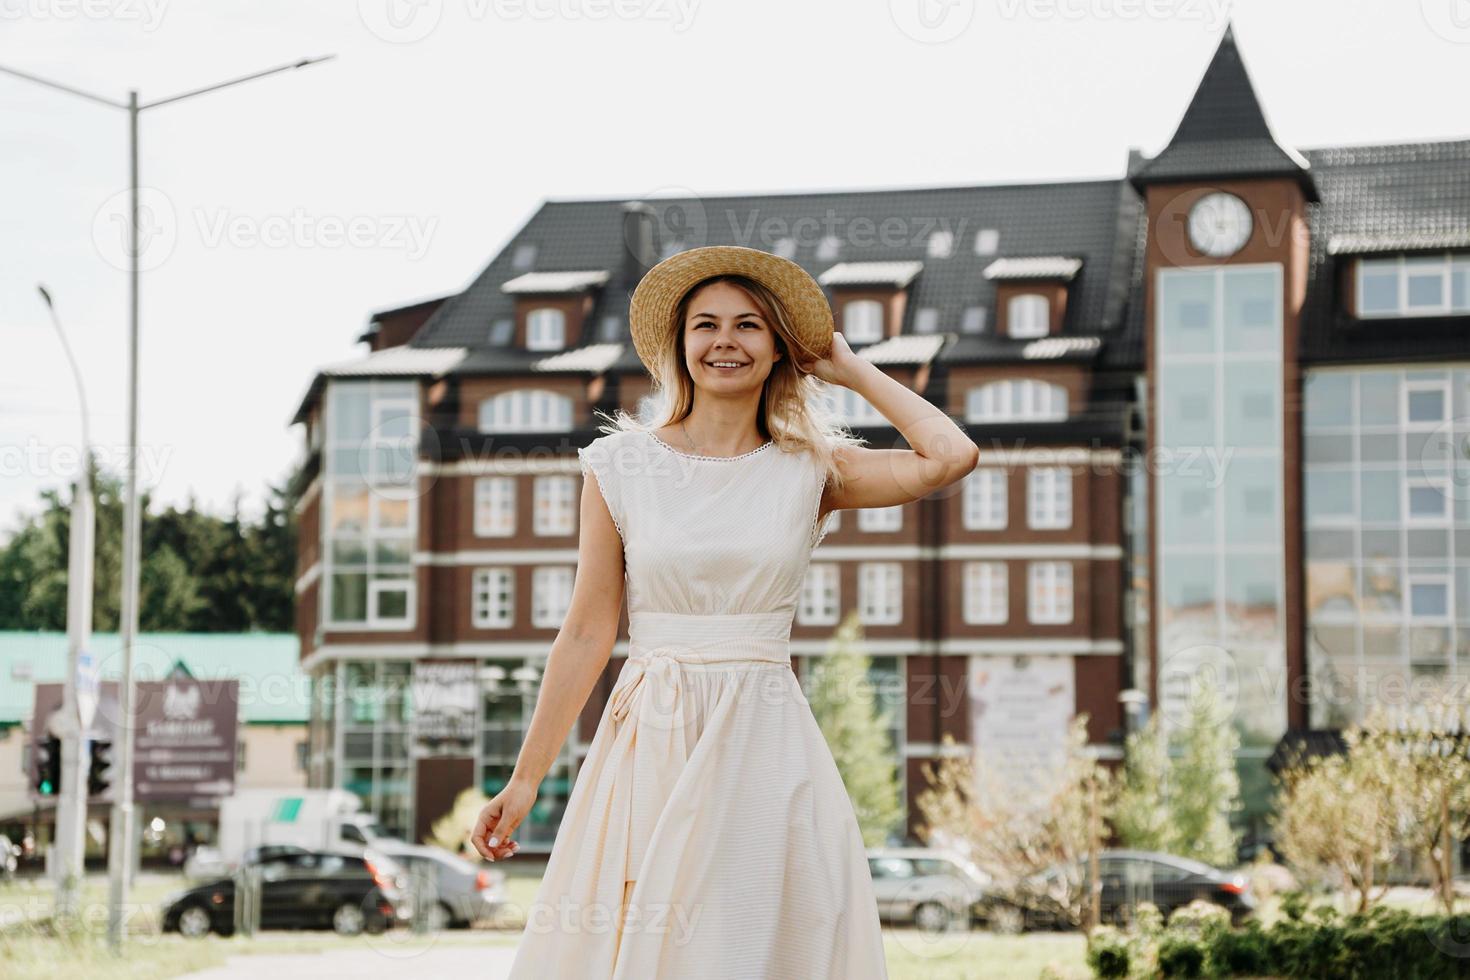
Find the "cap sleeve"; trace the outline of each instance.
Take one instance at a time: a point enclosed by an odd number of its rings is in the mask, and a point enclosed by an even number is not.
[[[577,450],[584,483],[590,471],[596,477],[595,482],[615,524],[620,538],[626,539],[624,531],[625,525],[621,490],[613,462],[613,447],[609,436],[604,436]]]

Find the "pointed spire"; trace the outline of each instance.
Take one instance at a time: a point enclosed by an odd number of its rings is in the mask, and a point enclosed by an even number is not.
[[[1293,149],[1281,145],[1272,133],[1238,50],[1232,26],[1228,21],[1216,50],[1169,144],[1156,156],[1145,161],[1129,175],[1134,186],[1140,189],[1151,183],[1287,176],[1298,178],[1309,201],[1319,200],[1307,160]]]

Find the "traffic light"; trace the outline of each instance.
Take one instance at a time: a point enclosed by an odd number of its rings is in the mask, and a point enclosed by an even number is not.
[[[88,778],[88,792],[90,796],[98,796],[110,790],[113,776],[111,752],[112,744],[110,740],[91,740],[90,744],[90,764]]]
[[[60,790],[61,762],[61,741],[56,735],[49,735],[36,744],[36,756],[34,769],[35,777],[34,789],[40,796],[56,796]]]

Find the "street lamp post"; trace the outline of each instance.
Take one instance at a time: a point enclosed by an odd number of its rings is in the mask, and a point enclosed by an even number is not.
[[[76,479],[70,517],[67,609],[68,663],[59,727],[62,741],[61,778],[54,840],[58,922],[75,924],[84,869],[84,835],[88,798],[88,732],[96,705],[96,691],[91,646],[95,515],[90,486],[90,458],[89,415],[82,375],[50,295],[43,285],[38,287],[72,371],[77,390],[81,420],[81,469]]]
[[[281,72],[294,70],[335,58],[335,54],[298,61],[200,88],[148,103],[140,103],[137,90],[130,90],[125,103],[0,65],[1,72],[129,113],[129,375],[128,450],[123,534],[120,617],[120,637],[123,649],[123,664],[119,687],[119,774],[109,827],[109,896],[108,941],[113,951],[120,951],[123,937],[123,911],[133,864],[134,830],[133,769],[134,731],[134,652],[138,623],[138,590],[141,511],[137,488],[138,433],[139,267],[139,119],[141,112]],[[74,698],[76,677],[69,673],[66,683]],[[76,803],[85,807],[85,798]]]

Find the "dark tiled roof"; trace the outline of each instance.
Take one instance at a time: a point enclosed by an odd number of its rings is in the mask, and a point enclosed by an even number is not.
[[[794,260],[815,276],[842,262],[919,260],[924,268],[911,285],[902,332],[911,333],[919,310],[937,310],[936,332],[959,334],[967,307],[987,307],[986,330],[993,330],[995,285],[981,273],[997,256],[1067,254],[1084,260],[1069,297],[1064,334],[1108,334],[1122,319],[1129,263],[1140,210],[1136,194],[1121,179],[926,189],[649,200],[658,232],[681,249],[708,244],[742,244],[773,251],[781,234],[746,234],[768,222],[798,231]],[[605,269],[611,275],[595,306],[586,343],[627,339],[626,314],[631,293],[644,269],[632,260],[623,235],[624,200],[547,201],[465,292],[444,304],[411,342],[417,347],[464,346],[471,349],[461,371],[511,371],[542,356],[489,345],[490,325],[514,315],[514,297],[502,293],[501,284],[529,270],[513,268],[513,256],[524,243],[537,245],[536,271]],[[964,335],[940,359],[1005,353],[980,336]],[[950,257],[927,257],[927,235],[938,228],[955,232]],[[835,258],[817,258],[817,245],[829,225],[843,242]],[[995,254],[975,254],[976,234],[983,228],[999,233]],[[643,370],[631,345],[615,369]],[[601,332],[607,317],[618,320],[616,336]],[[885,221],[900,230],[885,239]]]
[[[1141,163],[1129,176],[1137,188],[1153,182],[1216,180],[1246,177],[1291,176],[1301,181],[1310,201],[1316,197],[1305,161],[1291,150],[1282,147],[1273,136],[1234,40],[1233,29],[1228,26],[1169,144],[1156,156]]]
[[[1324,363],[1364,360],[1420,360],[1470,356],[1470,337],[1465,317],[1356,321],[1342,314],[1337,297],[1344,272],[1355,257],[1348,251],[1333,255],[1329,248],[1335,239],[1341,247],[1359,241],[1367,252],[1378,252],[1369,245],[1395,239],[1444,247],[1470,233],[1470,139],[1442,142],[1341,147],[1306,150],[1322,190],[1322,204],[1310,208],[1311,256],[1308,289],[1302,323],[1301,353],[1302,361]]]

